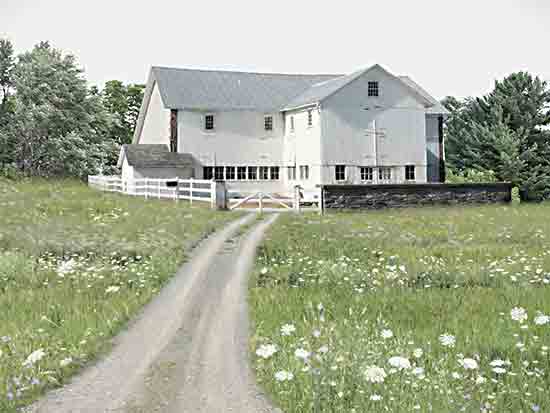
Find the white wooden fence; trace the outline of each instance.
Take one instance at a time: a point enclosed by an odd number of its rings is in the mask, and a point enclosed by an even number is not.
[[[213,208],[218,206],[218,201],[222,201],[218,195],[217,187],[219,183],[211,180],[185,179],[176,178],[168,179],[144,178],[145,179],[125,180],[118,176],[88,176],[88,186],[104,191],[122,193],[124,194],[149,198],[181,200],[189,200],[191,204],[195,201],[204,202],[210,202]],[[225,198],[223,201],[225,205]]]

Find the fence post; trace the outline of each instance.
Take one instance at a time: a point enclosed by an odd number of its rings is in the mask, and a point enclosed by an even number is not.
[[[148,179],[145,179],[145,198],[147,201],[149,194],[149,188]]]
[[[263,196],[264,196],[263,192],[260,192],[259,195],[259,211],[261,215],[263,211]]]
[[[324,193],[323,186],[321,185],[319,185],[319,201],[318,203],[320,216],[324,214]]]
[[[161,199],[161,184],[160,179],[157,179],[157,191],[158,199]]]
[[[192,205],[193,201],[193,178],[191,177],[189,181],[189,195],[190,205]]]
[[[225,181],[213,181],[213,187],[214,185],[212,196],[214,200],[214,207],[219,210],[223,210],[227,209],[227,192],[226,185]]]

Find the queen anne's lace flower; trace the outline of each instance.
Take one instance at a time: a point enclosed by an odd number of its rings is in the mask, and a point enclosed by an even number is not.
[[[441,344],[442,345],[446,347],[454,347],[456,340],[454,336],[450,334],[446,333],[443,334],[439,336],[439,340]]]
[[[512,320],[517,321],[521,323],[527,320],[528,317],[525,309],[521,307],[515,307],[510,311],[510,315],[512,319]]]
[[[410,362],[407,358],[398,356],[394,356],[389,359],[388,362],[391,366],[400,370],[402,370],[409,369],[411,366]]]
[[[296,327],[294,325],[290,324],[286,324],[281,327],[281,334],[284,336],[289,336],[296,331]]]
[[[393,332],[389,329],[383,329],[380,334],[383,339],[388,339],[393,337]]]
[[[416,358],[421,358],[423,355],[423,350],[420,348],[418,348],[413,351],[413,356]]]
[[[476,360],[471,358],[466,358],[461,361],[461,363],[462,367],[467,370],[474,370],[478,368],[478,364]]]
[[[373,383],[383,383],[387,375],[383,368],[374,365],[372,366],[367,366],[367,367],[364,372],[364,376],[367,381]]]
[[[256,354],[260,357],[266,359],[267,359],[274,355],[277,351],[277,347],[275,345],[271,344],[265,344],[261,346],[256,350]]]
[[[537,325],[544,325],[550,323],[550,316],[542,314],[538,314],[534,319],[534,323]]]
[[[293,380],[294,376],[293,373],[286,371],[282,370],[275,373],[275,379],[280,382],[289,381]]]
[[[29,355],[23,364],[24,367],[30,367],[43,358],[46,354],[42,348],[40,348]]]
[[[295,350],[295,356],[300,359],[306,360],[310,357],[311,353],[306,350],[302,348],[299,348]]]

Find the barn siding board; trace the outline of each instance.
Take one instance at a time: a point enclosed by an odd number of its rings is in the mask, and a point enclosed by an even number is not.
[[[328,209],[366,209],[399,208],[417,206],[469,204],[482,204],[504,202],[510,202],[512,185],[508,183],[483,183],[479,184],[416,184],[394,185],[321,185],[323,201],[323,208]]]

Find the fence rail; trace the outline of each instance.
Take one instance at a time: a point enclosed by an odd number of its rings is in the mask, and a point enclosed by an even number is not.
[[[117,176],[88,176],[88,186],[104,191],[120,193],[148,198],[183,200],[189,200],[192,204],[194,201],[205,202],[210,202],[212,207],[216,207],[216,182],[210,180],[188,179],[184,180],[178,178],[166,179],[150,178],[127,180]]]

